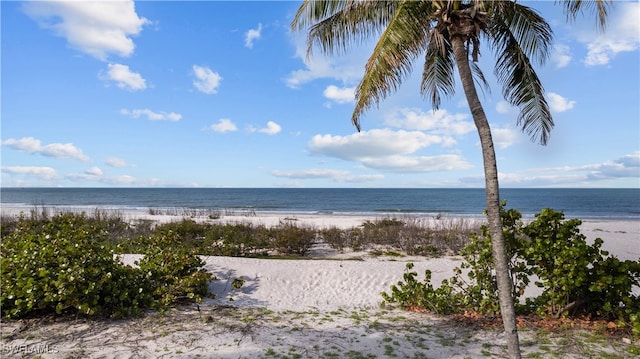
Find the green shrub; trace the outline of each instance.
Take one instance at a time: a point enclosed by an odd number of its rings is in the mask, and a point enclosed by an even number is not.
[[[306,254],[316,241],[316,232],[311,228],[301,227],[291,224],[284,223],[272,229],[273,238],[272,239],[272,248],[280,254],[304,256]]]
[[[156,301],[154,305],[161,308],[177,302],[201,301],[203,297],[208,296],[208,282],[215,278],[203,268],[205,263],[196,254],[194,250],[175,245],[175,242],[182,240],[177,234],[170,231],[166,234],[160,233],[150,238],[150,246],[144,257],[136,262],[141,272],[146,274],[145,280],[149,282],[153,297]]]
[[[0,280],[0,305],[3,317],[12,318],[54,313],[58,314],[71,313],[120,317],[140,314],[145,309],[151,307],[160,308],[182,299],[199,300],[206,292],[206,283],[211,277],[200,269],[203,264],[197,257],[178,248],[171,256],[166,253],[175,249],[165,240],[147,240],[147,244],[156,243],[156,248],[150,245],[145,257],[140,262],[140,268],[127,267],[117,260],[114,250],[107,247],[104,242],[109,232],[83,215],[69,214],[54,215],[49,221],[18,220],[17,229],[6,235],[0,245],[2,274]]]
[[[157,234],[163,234],[172,233],[178,236],[183,244],[190,247],[198,247],[202,245],[203,241],[207,234],[212,229],[212,225],[204,223],[199,223],[191,219],[184,219],[180,221],[161,224],[156,227],[154,233]]]
[[[269,230],[263,226],[255,226],[248,224],[226,224],[213,226],[207,234],[202,254],[216,255],[221,256],[247,257],[262,256],[267,255],[271,245],[270,240],[271,234]]]
[[[125,267],[115,260],[113,252],[92,239],[96,236],[105,235],[102,231],[82,221],[84,217],[67,214],[53,217],[49,224],[41,226],[39,230],[34,230],[30,223],[4,237],[1,244],[2,252],[1,265],[2,269],[0,302],[3,317],[19,317],[53,312],[58,314],[72,312],[90,315],[100,314],[125,316],[138,313],[140,309],[149,305],[151,300],[148,289],[141,275],[131,268]]]
[[[592,245],[587,244],[585,235],[580,234],[578,227],[582,222],[578,219],[565,220],[563,213],[544,208],[530,224],[523,228],[523,234],[528,237],[528,245],[521,254],[534,273],[540,280],[534,284],[543,289],[543,293],[535,299],[538,311],[546,314],[558,316],[571,312],[590,314],[612,319],[621,315],[627,309],[640,310],[640,298],[631,294],[632,286],[640,284],[640,261],[621,261],[615,257],[607,257],[609,253],[600,249],[603,241],[598,237]]]
[[[383,291],[382,296],[384,301],[390,303],[399,303],[404,309],[425,309],[438,314],[448,314],[457,313],[463,306],[464,295],[460,292],[457,292],[445,281],[440,287],[436,288],[431,284],[432,271],[428,270],[425,271],[425,277],[422,282],[417,279],[417,272],[413,271],[414,263],[407,263],[403,279],[396,284],[391,286],[391,295]]]
[[[507,254],[513,283],[513,295],[516,300],[518,311],[522,313],[536,312],[541,315],[559,316],[582,315],[609,320],[616,320],[619,326],[629,326],[636,335],[640,335],[640,298],[632,293],[633,286],[640,286],[640,261],[622,261],[601,250],[602,241],[599,237],[592,245],[586,244],[586,237],[579,232],[580,219],[565,220],[563,213],[544,208],[530,224],[523,225],[519,211],[501,209]],[[383,292],[383,300],[392,303],[398,303],[404,307],[420,307],[438,312],[450,313],[468,310],[486,314],[495,314],[499,312],[490,237],[487,226],[483,226],[481,236],[472,236],[472,242],[461,251],[464,259],[454,277],[442,282],[440,288],[435,288],[430,284],[431,272],[426,270],[424,282],[416,281],[417,273],[409,271],[413,267],[408,265],[403,280],[392,286],[390,294]],[[518,300],[524,293],[532,276],[537,277],[536,286],[544,289],[538,297],[523,302]]]

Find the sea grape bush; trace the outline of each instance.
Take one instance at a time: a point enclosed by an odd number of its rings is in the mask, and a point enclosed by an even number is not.
[[[213,278],[201,270],[202,264],[196,256],[180,250],[169,258],[165,251],[173,249],[165,238],[153,239],[160,249],[145,252],[139,268],[123,265],[118,259],[114,250],[104,244],[108,232],[82,215],[63,214],[52,217],[49,222],[19,221],[15,229],[3,237],[0,247],[0,266],[2,270],[0,281],[0,305],[2,317],[11,318],[24,317],[52,313],[60,314],[69,313],[123,317],[139,314],[147,308],[163,308],[179,299],[200,300],[206,293],[206,283]]]
[[[521,313],[535,313],[545,316],[575,316],[582,315],[616,321],[619,326],[629,326],[635,335],[640,335],[640,298],[632,292],[634,286],[640,286],[640,261],[622,261],[601,249],[602,240],[598,238],[590,245],[579,231],[580,219],[565,220],[563,213],[550,209],[543,209],[530,224],[524,224],[518,210],[501,210],[513,284],[513,294],[517,302],[517,310]],[[392,286],[390,293],[382,293],[383,299],[388,302],[411,308],[417,307],[443,314],[470,311],[486,314],[496,314],[500,311],[497,302],[497,288],[491,252],[491,242],[487,227],[483,226],[481,236],[473,236],[470,244],[462,250],[463,262],[452,278],[444,280],[437,289],[431,283],[431,272],[427,270],[423,281],[419,281],[411,263],[407,265],[403,280]],[[530,285],[529,278],[537,278],[534,285],[542,289],[542,293],[534,298],[521,299],[525,290]]]
[[[166,233],[157,234],[151,238],[151,244],[145,256],[136,262],[141,272],[146,274],[146,280],[150,286],[153,296],[156,301],[155,305],[162,308],[175,303],[195,301],[200,301],[208,295],[208,283],[215,278],[204,269],[204,262],[194,250],[174,244],[180,241],[179,235],[170,231]]]

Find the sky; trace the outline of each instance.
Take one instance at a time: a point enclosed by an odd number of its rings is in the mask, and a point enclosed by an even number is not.
[[[1,1],[1,187],[281,187],[480,188],[484,186],[482,157],[477,134],[458,78],[455,93],[435,111],[419,91],[423,56],[419,56],[410,75],[396,91],[362,116],[360,133],[351,123],[355,92],[376,39],[352,47],[346,54],[325,55],[317,49],[307,56],[305,31],[292,31],[290,25],[301,1],[197,1],[193,2],[133,1],[90,2],[86,1]],[[494,74],[495,59],[490,48],[483,47],[479,64],[491,87],[479,94],[491,125],[501,187],[640,187],[640,3],[616,1],[604,33],[597,31],[594,14],[586,13],[568,24],[560,6],[549,1],[523,2],[540,12],[554,30],[553,49],[547,62],[534,67],[542,82],[556,124],[546,147],[532,141],[517,125],[518,110],[505,102]]]

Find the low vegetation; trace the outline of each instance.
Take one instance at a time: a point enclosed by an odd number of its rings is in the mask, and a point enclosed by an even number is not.
[[[119,318],[139,314],[147,308],[163,310],[168,306],[183,301],[199,301],[208,294],[208,282],[214,278],[202,268],[204,263],[189,248],[173,245],[177,240],[176,236],[159,233],[139,238],[140,253],[145,255],[137,263],[136,267],[126,266],[119,261],[117,254],[121,253],[119,244],[113,241],[109,229],[120,228],[121,223],[80,214],[58,214],[50,218],[20,218],[13,222],[3,222],[0,267],[2,268],[0,302],[3,317],[10,318],[28,317],[55,313],[60,314],[100,315]]]
[[[502,209],[502,218],[513,283],[513,294],[517,301],[517,311],[521,314],[534,314],[544,318],[586,318],[605,321],[609,328],[619,328],[640,338],[640,297],[633,294],[633,288],[640,285],[640,261],[622,261],[601,249],[602,241],[599,237],[590,246],[578,228],[582,221],[575,219],[565,220],[563,213],[544,208],[529,224],[524,224],[518,211]],[[425,310],[441,314],[466,313],[476,313],[482,315],[495,315],[499,313],[496,278],[491,253],[491,239],[487,228],[483,225],[481,235],[472,235],[472,242],[461,250],[464,260],[451,279],[445,280],[437,287],[431,283],[431,271],[427,270],[423,281],[419,281],[411,263],[407,263],[407,268],[402,281],[391,287],[391,293],[383,293],[384,301],[391,303],[397,303],[406,308]],[[533,284],[542,291],[538,296],[523,298],[532,278],[536,278]]]
[[[336,228],[322,229],[298,225],[294,219],[286,219],[274,227],[244,223],[213,224],[205,220],[217,219],[222,212],[181,212],[184,216],[181,221],[160,224],[149,220],[127,221],[120,212],[96,210],[91,214],[70,212],[52,213],[44,207],[16,217],[3,216],[0,228],[2,236],[1,251],[0,306],[4,318],[19,318],[53,314],[97,315],[116,318],[138,315],[147,309],[163,310],[172,305],[187,302],[198,302],[208,295],[208,282],[216,278],[204,270],[204,263],[198,255],[257,257],[275,256],[300,257],[307,255],[313,246],[322,242],[337,250],[358,250],[369,249],[376,253],[402,253],[427,255],[437,255],[457,252],[469,238],[472,226],[461,220],[442,220],[435,229],[417,219],[401,219],[389,218],[366,222],[361,226],[345,230]],[[119,254],[136,253],[144,256],[132,266],[124,265],[119,259]],[[205,218],[204,222],[196,222],[192,217]]]

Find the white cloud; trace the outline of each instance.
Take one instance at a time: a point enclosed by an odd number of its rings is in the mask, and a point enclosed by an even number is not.
[[[197,78],[193,81],[193,85],[200,91],[206,94],[215,94],[223,78],[217,73],[212,71],[210,68],[196,65],[192,65],[193,75]]]
[[[502,100],[497,103],[496,104],[496,111],[501,114],[505,114],[510,112],[513,108],[507,101]]]
[[[454,154],[430,156],[390,156],[374,159],[364,159],[361,163],[368,168],[401,173],[434,172],[467,169],[473,167],[470,163],[466,162],[461,156]]]
[[[588,175],[590,179],[626,178],[624,177],[636,178],[640,178],[640,151],[633,154],[624,156],[618,159],[607,161],[603,163],[584,166],[576,168],[575,170],[588,171]]]
[[[401,172],[425,172],[468,168],[472,166],[456,155],[426,156],[409,156],[417,151],[432,144],[442,144],[447,142],[447,138],[433,135],[429,135],[419,131],[395,131],[388,129],[377,129],[369,131],[365,131],[346,136],[316,135],[309,141],[308,148],[312,154],[317,155],[333,157],[348,161],[358,162],[369,168]]]
[[[566,67],[570,62],[572,58],[569,46],[560,44],[554,46],[553,51],[551,55],[551,62],[555,64],[555,68],[557,69]]]
[[[514,173],[500,173],[499,178],[501,185],[514,187],[525,187],[568,186],[576,186],[597,187],[600,182],[627,178],[638,179],[640,176],[640,151],[614,160],[607,161],[597,164],[592,164],[581,166],[571,166],[529,169],[522,172]],[[459,181],[468,184],[483,184],[484,178],[482,175],[461,178]]]
[[[125,1],[32,1],[24,3],[23,10],[30,17],[38,22],[42,27],[53,30],[55,34],[65,38],[70,46],[78,50],[101,60],[106,60],[109,54],[126,57],[132,54],[135,47],[132,37],[140,33],[144,25],[150,23],[147,19],[138,16],[135,10],[135,3],[131,0]]]
[[[89,157],[83,154],[83,152],[71,143],[61,144],[63,143],[54,143],[43,146],[40,140],[30,137],[26,137],[19,139],[10,138],[2,142],[1,144],[15,149],[21,151],[40,154],[44,156],[58,158],[69,158],[84,161],[89,161]]]
[[[102,176],[103,174],[102,170],[98,167],[94,166],[84,172],[88,175],[95,176]]]
[[[296,179],[329,179],[338,182],[360,183],[380,180],[384,178],[384,175],[379,174],[355,175],[345,170],[323,169],[306,169],[308,170],[289,171],[275,170],[271,172],[272,176]]]
[[[170,121],[174,122],[182,120],[182,115],[177,113],[171,112],[155,112],[149,109],[135,109],[131,110],[125,109],[121,109],[120,112],[123,115],[136,119],[145,116],[148,120],[155,121]]]
[[[26,166],[3,166],[1,168],[2,172],[11,174],[20,175],[31,176],[46,180],[51,180],[57,178],[57,175],[55,169],[48,167]]]
[[[347,160],[359,160],[363,158],[368,158],[386,156],[400,154],[409,154],[427,146],[442,142],[441,138],[437,136],[428,135],[422,132],[416,131],[395,131],[388,129],[374,129],[374,130],[358,132],[348,136],[316,135],[311,139],[308,145],[311,152],[317,155],[322,155],[339,158]]]
[[[229,119],[220,119],[217,123],[210,126],[209,129],[213,131],[222,133],[231,132],[237,131],[237,126]]]
[[[131,71],[128,66],[120,64],[108,64],[108,68],[107,75],[101,77],[104,79],[116,82],[117,86],[120,88],[132,91],[142,90],[146,89],[146,80],[139,74]]]
[[[384,121],[386,124],[394,127],[405,128],[411,130],[429,131],[435,134],[456,135],[463,135],[474,130],[475,126],[472,121],[467,121],[469,116],[465,114],[451,114],[443,109],[425,112],[419,109],[404,108],[394,113]]]
[[[354,101],[355,91],[355,87],[348,87],[340,88],[334,85],[330,85],[324,90],[323,95],[328,99],[340,104],[348,103]]]
[[[288,87],[296,89],[304,84],[320,78],[326,78],[338,80],[345,84],[352,84],[360,80],[364,72],[364,66],[371,51],[372,47],[365,46],[357,48],[352,48],[349,53],[341,56],[325,56],[318,50],[314,51],[311,56],[307,56],[307,47],[306,38],[301,37],[294,39],[296,51],[295,56],[301,59],[304,64],[304,69],[296,70],[292,71],[284,80]]]
[[[130,185],[135,183],[138,181],[135,177],[128,175],[112,176],[104,175],[100,169],[96,167],[93,167],[80,174],[74,173],[66,175],[65,177],[73,181],[90,181],[97,182],[110,185]]]
[[[260,39],[261,35],[262,25],[260,22],[257,29],[251,29],[246,32],[245,37],[245,47],[250,48],[254,47],[253,46],[253,42],[256,40]]]
[[[588,66],[596,66],[607,65],[618,53],[636,51],[640,45],[640,2],[617,2],[614,10],[608,20],[608,26],[605,32],[596,36],[595,39],[591,36],[586,34],[582,36],[581,41],[587,44],[588,53],[583,62]]]
[[[103,179],[102,178],[102,182],[109,184],[118,185],[134,184],[137,180],[135,177],[128,175],[121,175],[119,176],[108,177]]]
[[[258,130],[258,132],[270,135],[274,135],[280,132],[281,130],[281,126],[276,123],[272,121],[268,121],[267,123],[267,127]]]
[[[501,149],[507,148],[518,142],[519,136],[519,132],[512,128],[491,128],[492,138],[494,145]]]
[[[105,160],[105,164],[106,164],[111,167],[121,168],[125,167],[129,167],[133,166],[129,164],[124,160],[116,157],[110,157]]]
[[[549,101],[550,110],[558,113],[567,111],[573,108],[576,102],[568,100],[560,95],[552,92],[547,92],[546,96]]]

